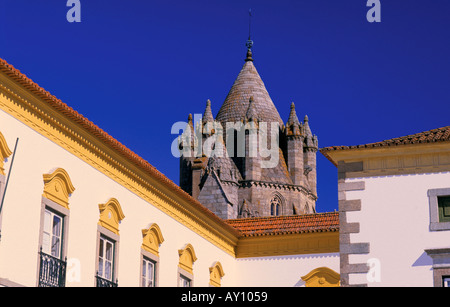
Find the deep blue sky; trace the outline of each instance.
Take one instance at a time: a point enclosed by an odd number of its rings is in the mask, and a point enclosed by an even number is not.
[[[179,182],[178,160],[171,155],[170,146],[175,137],[170,130],[176,121],[186,121],[188,113],[203,113],[206,100],[211,99],[213,112],[215,116],[244,63],[248,30],[248,9],[253,11],[252,33],[254,62],[284,122],[288,118],[290,102],[295,102],[299,119],[308,114],[313,132],[319,137],[319,146],[364,144],[449,125],[450,97],[450,0],[381,0],[381,23],[369,23],[366,19],[366,0],[279,0],[265,1],[259,0],[207,1],[81,0],[81,23],[69,23],[66,19],[66,0],[0,0],[0,56],[54,95],[85,116],[148,161],[175,182]],[[337,210],[337,170],[330,162],[318,153],[318,212]]]

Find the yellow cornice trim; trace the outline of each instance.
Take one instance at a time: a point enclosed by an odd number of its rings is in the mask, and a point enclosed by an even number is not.
[[[240,238],[237,248],[236,254],[236,258],[258,257],[271,256],[294,255],[302,254],[325,253],[339,253],[339,231],[334,231],[332,232],[323,232],[301,233],[293,234],[271,235]]]
[[[4,168],[3,169],[4,164],[4,160],[11,156],[12,152],[9,148],[5,139],[2,133],[0,131],[0,173],[1,175],[5,175]]]
[[[305,287],[339,287],[340,283],[340,275],[332,269],[325,267],[320,267],[313,270],[309,273],[300,278],[305,281]]]
[[[44,189],[43,196],[44,197],[68,209],[69,209],[69,197],[75,190],[69,175],[63,168],[58,168],[50,174],[43,174],[44,185]]]
[[[112,198],[104,204],[99,204],[100,217],[99,220],[99,225],[106,228],[114,233],[118,235],[119,233],[119,224],[125,217],[122,210],[120,204],[117,199]]]
[[[350,161],[373,158],[395,156],[422,154],[442,153],[450,151],[450,142],[446,141],[443,142],[427,143],[409,144],[393,146],[386,146],[362,148],[356,148],[344,149],[321,151],[324,155],[329,157],[336,165],[340,161]]]
[[[46,103],[12,81],[5,75],[0,72],[0,108],[34,130],[68,151],[140,197],[147,202],[186,226],[229,254],[234,256],[238,237],[224,226],[219,224],[206,214],[196,209],[186,200],[182,199],[169,190],[166,186],[154,178],[146,174],[135,165],[106,145],[94,136],[90,134],[79,125],[53,109]]]
[[[159,247],[164,241],[160,228],[157,224],[153,223],[148,229],[142,229],[142,233],[143,239],[142,248],[147,251],[159,257]]]

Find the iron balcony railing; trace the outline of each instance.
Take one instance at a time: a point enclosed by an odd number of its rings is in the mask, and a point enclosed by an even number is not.
[[[42,252],[42,247],[39,253],[40,255],[39,283],[38,287],[65,287],[66,271],[67,262]]]
[[[118,280],[116,280],[116,282],[111,281],[103,278],[98,275],[98,272],[95,277],[96,277],[96,287],[118,287]]]

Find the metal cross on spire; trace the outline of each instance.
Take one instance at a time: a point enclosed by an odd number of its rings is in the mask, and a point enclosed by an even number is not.
[[[251,21],[252,13],[250,8],[249,11],[249,35],[246,45],[249,51],[250,51],[253,45],[253,41],[251,39]]]

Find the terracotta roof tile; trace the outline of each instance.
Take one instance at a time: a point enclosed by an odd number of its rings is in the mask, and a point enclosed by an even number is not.
[[[234,227],[241,232],[242,236],[246,237],[268,235],[290,234],[299,233],[324,232],[334,232],[339,230],[339,216],[338,212],[328,212],[326,213],[320,213],[301,215],[251,218],[235,219],[225,220],[228,224]]]

